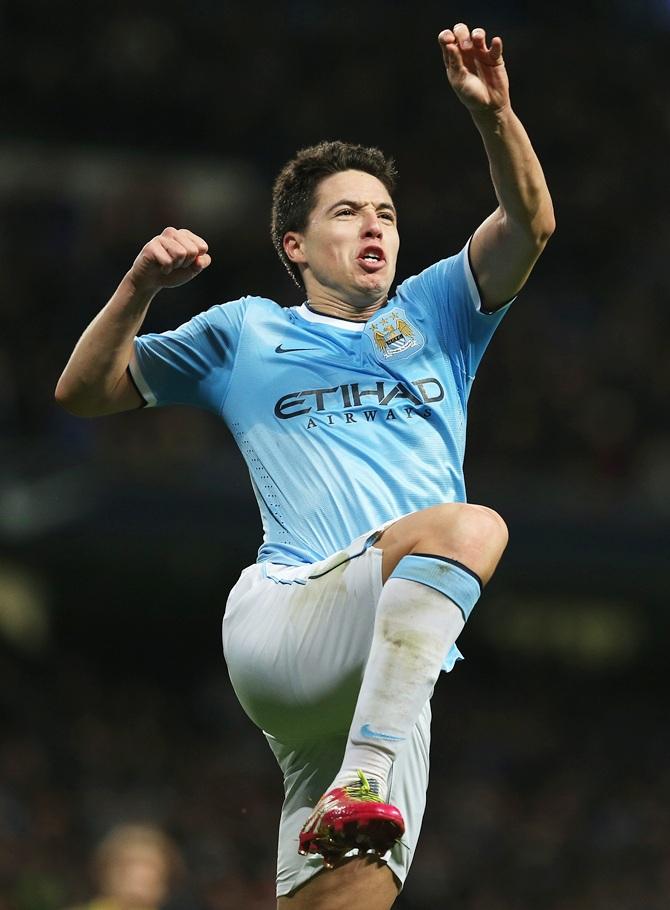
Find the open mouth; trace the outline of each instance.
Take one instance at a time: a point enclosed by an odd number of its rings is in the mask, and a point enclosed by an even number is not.
[[[386,262],[383,252],[380,248],[366,248],[361,253],[356,260],[366,272],[375,272],[383,268]]]

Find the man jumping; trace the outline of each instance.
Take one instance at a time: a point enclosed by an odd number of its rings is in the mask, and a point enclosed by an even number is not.
[[[171,332],[137,336],[150,303],[161,289],[186,284],[211,263],[207,243],[189,230],[168,228],[145,245],[111,299],[82,335],[59,382],[55,397],[74,414],[91,417],[144,406],[183,404],[210,409],[227,423],[248,465],[265,530],[256,565],[246,568],[229,596],[223,626],[224,651],[233,686],[246,713],[262,729],[284,774],[285,796],[279,831],[277,890],[279,908],[322,910],[389,910],[412,862],[425,805],[430,731],[430,698],[440,673],[460,657],[455,642],[507,544],[507,529],[501,517],[485,506],[467,504],[463,475],[467,399],[480,358],[513,298],[521,290],[554,228],[552,204],[542,171],[523,126],[511,108],[501,40],[461,24],[438,35],[449,81],[482,136],[498,205],[458,253],[405,280],[390,297],[399,245],[394,166],[380,151],[335,141],[302,150],[281,172],[273,189],[272,235],[278,254],[307,297],[300,306],[285,308],[263,297],[247,297],[214,307]]]

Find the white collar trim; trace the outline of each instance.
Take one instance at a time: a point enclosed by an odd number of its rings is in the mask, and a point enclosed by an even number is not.
[[[358,322],[337,317],[333,317],[318,313],[309,308],[306,302],[294,309],[296,313],[308,322],[326,324],[338,329],[355,333],[364,331],[367,322]]]

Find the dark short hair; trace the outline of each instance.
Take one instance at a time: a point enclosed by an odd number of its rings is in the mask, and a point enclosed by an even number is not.
[[[316,192],[319,184],[326,176],[351,169],[367,172],[381,181],[392,196],[395,186],[397,174],[394,161],[378,149],[340,141],[324,141],[316,145],[302,149],[282,169],[273,185],[271,232],[273,243],[281,260],[298,287],[304,287],[299,267],[287,257],[283,247],[283,238],[288,231],[304,232],[315,203]]]

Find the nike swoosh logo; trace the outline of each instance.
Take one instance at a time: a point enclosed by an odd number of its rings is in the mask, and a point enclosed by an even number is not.
[[[402,737],[375,731],[366,722],[360,729],[361,734],[365,737],[399,742],[404,740],[406,738]]]
[[[318,349],[313,348],[284,348],[282,343],[275,348],[275,353],[280,354],[303,351],[314,351]]]

